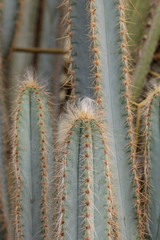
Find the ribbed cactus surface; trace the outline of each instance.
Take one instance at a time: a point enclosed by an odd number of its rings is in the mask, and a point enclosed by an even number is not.
[[[59,216],[58,221],[59,225],[58,230],[58,235],[57,239],[114,239],[112,238],[118,239],[118,230],[115,205],[112,186],[112,176],[110,168],[109,148],[107,144],[106,133],[103,123],[98,117],[98,111],[97,104],[92,100],[88,98],[84,98],[78,105],[78,107],[68,105],[67,113],[62,116],[63,120],[59,128],[59,142],[58,146],[62,152],[60,155],[60,191]]]
[[[144,3],[137,0],[35,0],[0,0],[0,178],[0,240],[141,240],[159,240],[160,236],[160,193],[159,189],[160,176],[159,145],[160,141],[159,132],[160,87],[153,86],[152,81],[158,82],[160,77],[159,70],[160,55],[159,51],[160,25],[159,17],[160,1],[148,0]],[[31,73],[27,73],[24,80],[20,77],[30,66],[32,64],[38,73],[38,77]],[[147,89],[148,94],[140,94],[147,90],[142,89],[146,77],[152,91]],[[14,93],[10,89],[19,89]],[[148,74],[149,65],[152,60],[152,63]],[[44,86],[40,86],[41,81]]]
[[[145,207],[145,212],[144,212],[146,219],[146,231],[149,235],[149,239],[160,239],[160,233],[159,229],[160,225],[160,209],[159,205],[160,201],[160,193],[159,189],[160,183],[160,173],[159,175],[160,163],[159,158],[160,154],[160,150],[159,146],[160,142],[160,137],[159,133],[160,125],[160,115],[159,117],[160,109],[160,90],[158,89],[149,95],[149,100],[147,106],[147,110],[145,116],[145,136],[144,149],[145,149],[144,153],[145,159],[144,166],[144,193],[145,197],[144,201]]]
[[[17,107],[15,112],[12,136],[13,140],[13,163],[15,178],[15,196],[14,225],[14,239],[53,239],[52,228],[53,210],[53,188],[52,184],[53,170],[53,154],[52,147],[53,141],[52,122],[46,94],[31,77],[29,81],[23,84],[19,91],[17,101]]]

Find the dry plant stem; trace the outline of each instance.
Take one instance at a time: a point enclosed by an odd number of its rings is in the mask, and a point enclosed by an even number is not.
[[[160,74],[154,71],[150,70],[149,73],[153,76],[157,78],[160,78]]]
[[[14,47],[13,51],[19,52],[34,53],[40,53],[55,54],[65,54],[69,51],[58,48],[52,48],[54,49],[50,48],[52,49],[48,48],[42,48],[34,47],[26,48],[18,47]]]

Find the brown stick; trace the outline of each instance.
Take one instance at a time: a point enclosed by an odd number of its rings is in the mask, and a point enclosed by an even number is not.
[[[14,46],[13,51],[19,52],[34,53],[40,53],[55,54],[63,54],[67,53],[67,50],[62,49],[58,48],[42,48],[34,47],[30,47],[24,48],[26,47],[22,48],[24,47],[15,47]]]

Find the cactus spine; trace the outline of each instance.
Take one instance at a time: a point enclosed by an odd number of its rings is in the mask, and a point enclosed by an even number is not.
[[[17,101],[17,108],[13,119],[14,123],[12,140],[13,144],[13,164],[15,176],[15,204],[14,221],[15,225],[14,232],[14,239],[30,239],[34,238],[39,239],[52,239],[53,237],[52,229],[51,225],[52,225],[53,192],[52,182],[53,166],[53,153],[49,144],[52,144],[52,123],[48,106],[46,93],[38,85],[31,75],[28,79],[19,90]]]

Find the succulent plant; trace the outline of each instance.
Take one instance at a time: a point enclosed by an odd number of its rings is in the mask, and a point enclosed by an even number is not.
[[[160,88],[157,83],[160,78],[159,62],[160,56],[159,50],[160,28],[160,0],[147,0],[144,5],[143,1],[133,0],[63,0],[29,1],[17,0],[11,1],[5,0],[0,2],[0,153],[0,239],[27,240],[33,239],[40,240],[91,240],[95,239],[104,240],[160,240],[160,214],[159,173],[160,169],[159,158],[159,116]],[[33,70],[28,70],[23,79],[22,75],[32,64],[37,73],[37,77]]]

